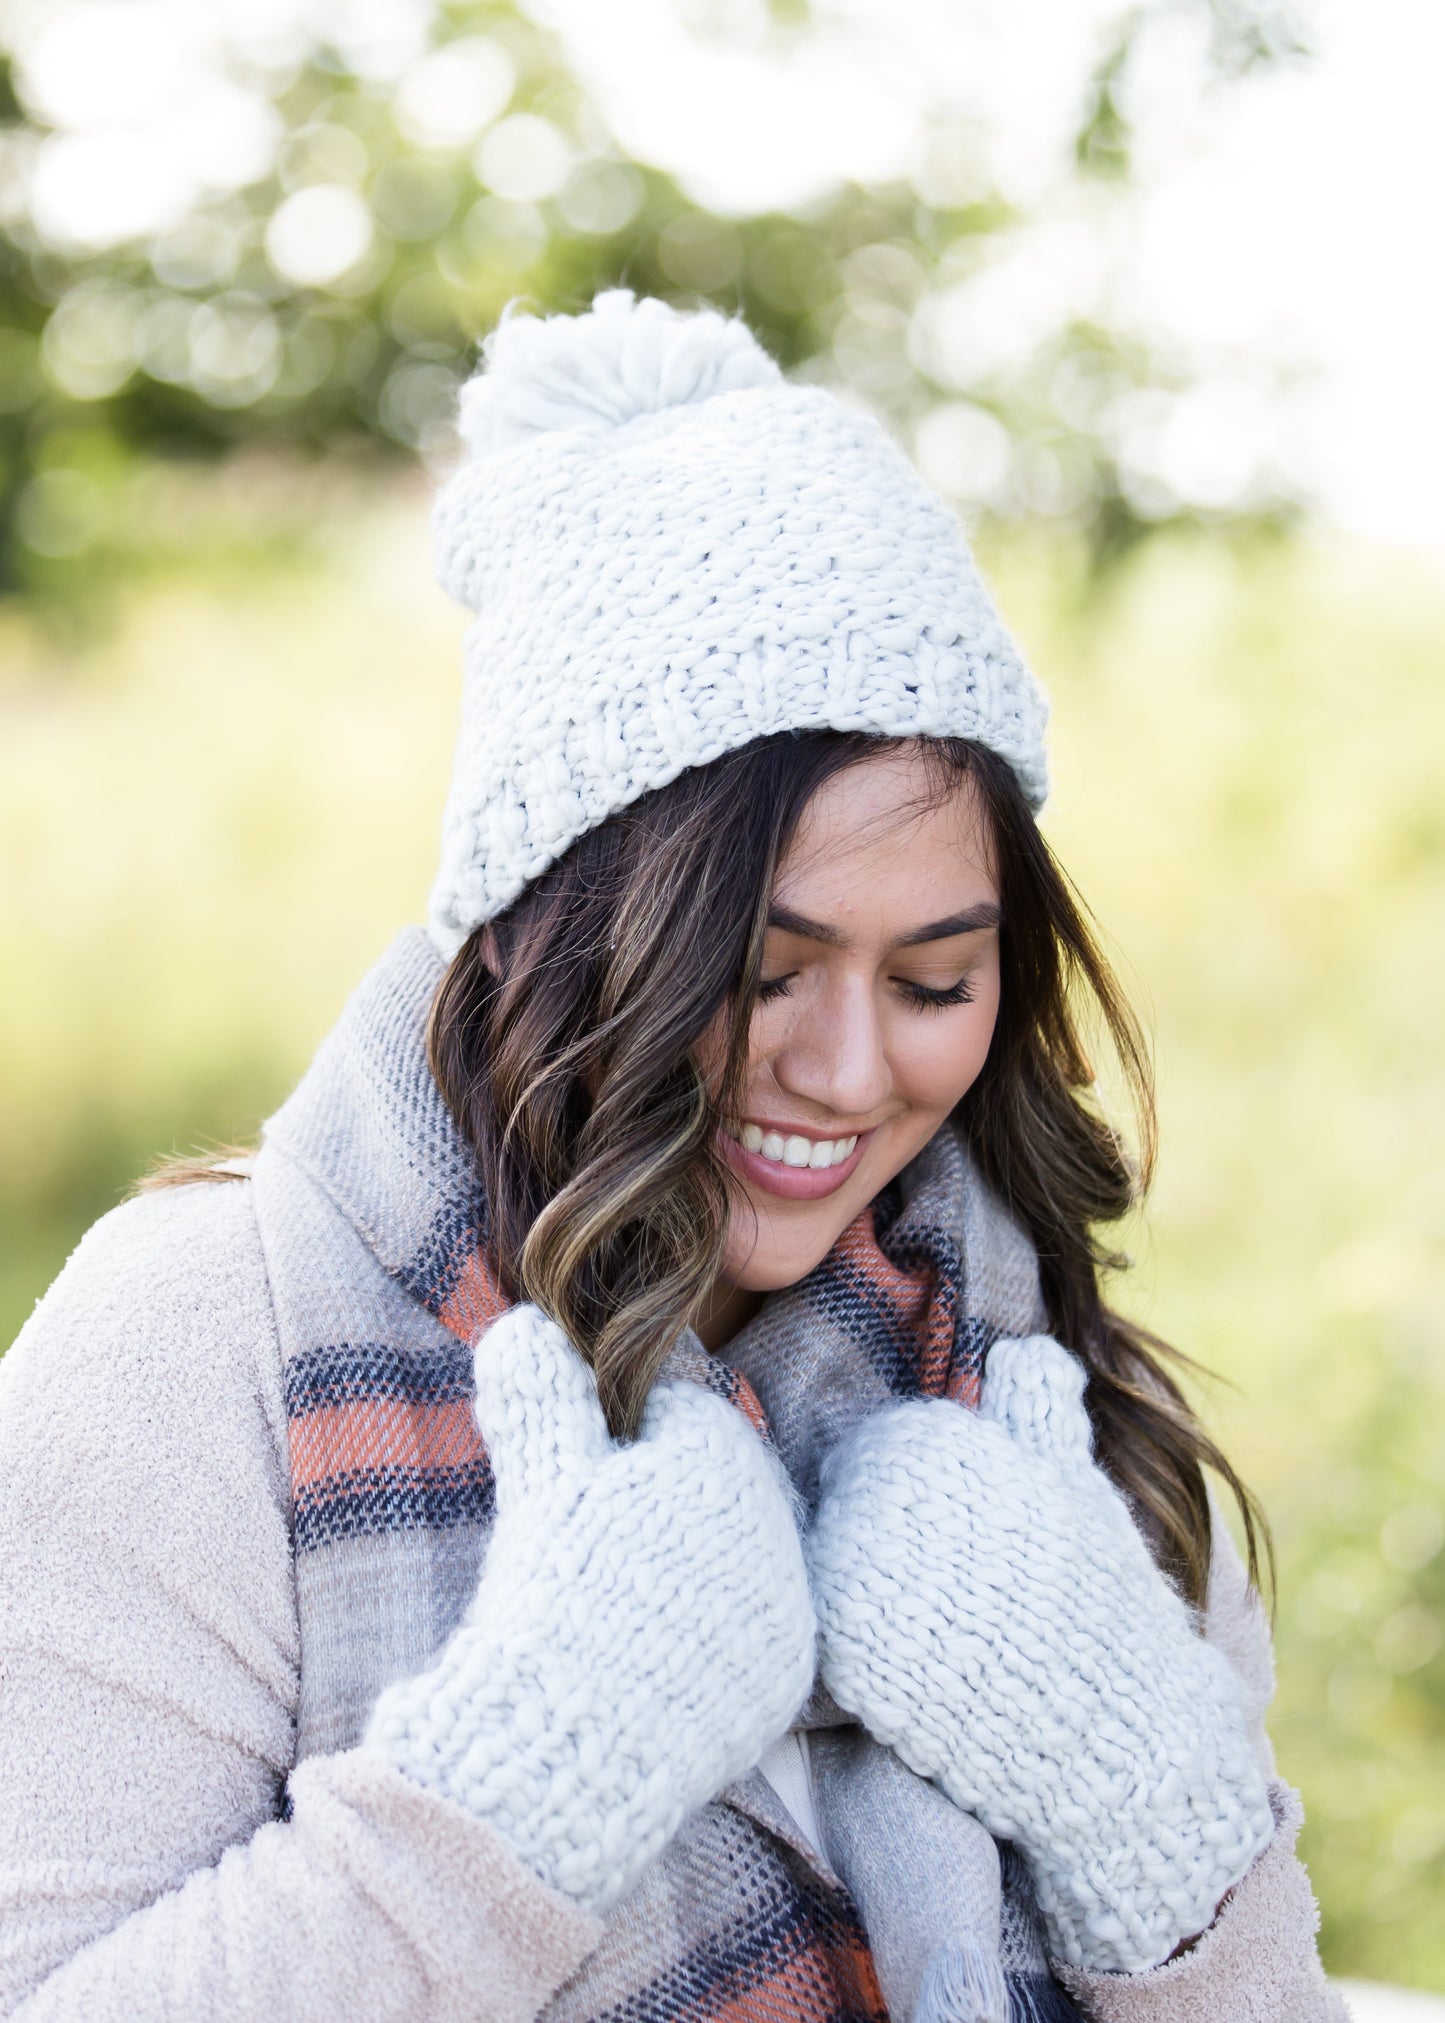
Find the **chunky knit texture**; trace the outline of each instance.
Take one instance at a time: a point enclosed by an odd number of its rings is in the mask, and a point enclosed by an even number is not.
[[[1269,1842],[1274,1827],[1265,1778],[1251,1751],[1238,1680],[1155,1566],[1118,1492],[1093,1462],[1082,1365],[1047,1336],[995,1344],[978,1414],[937,1401],[908,1402],[873,1416],[828,1460],[810,1553],[824,1676],[835,1696],[910,1765],[1029,1859],[1055,1957],[1077,1967],[1127,1972],[1152,1968],[1213,1921],[1218,1904]]]
[[[483,1336],[476,1355],[477,1413],[496,1479],[498,1516],[475,1601],[434,1668],[383,1693],[367,1731],[406,1774],[454,1799],[492,1827],[546,1882],[588,1910],[602,1910],[625,1892],[692,1811],[754,1765],[807,1699],[813,1678],[814,1624],[802,1554],[783,1470],[739,1411],[688,1380],[660,1382],[649,1396],[637,1442],[613,1446],[590,1371],[557,1326],[532,1305],[513,1308]]]
[[[439,580],[477,616],[466,634],[463,718],[429,922],[434,943],[448,956],[584,832],[649,790],[770,732],[822,728],[977,739],[1006,757],[1035,807],[1045,799],[1044,703],[985,590],[957,521],[875,420],[819,388],[789,385],[742,325],[709,311],[688,315],[617,290],[579,317],[508,317],[484,348],[484,368],[461,392],[459,424],[468,455],[438,496],[433,516]]]

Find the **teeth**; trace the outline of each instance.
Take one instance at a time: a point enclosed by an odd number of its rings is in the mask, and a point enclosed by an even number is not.
[[[733,1128],[732,1134],[745,1150],[789,1167],[822,1170],[841,1163],[851,1156],[858,1142],[857,1134],[837,1140],[811,1140],[799,1134],[792,1134],[785,1138],[778,1132],[764,1133],[758,1125],[747,1123]]]

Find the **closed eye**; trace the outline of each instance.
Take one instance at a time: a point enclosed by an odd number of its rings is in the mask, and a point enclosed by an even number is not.
[[[940,1010],[974,1001],[974,994],[966,977],[949,987],[932,987],[908,979],[898,978],[893,979],[896,988],[905,1001],[919,1009]]]
[[[915,983],[911,977],[896,977],[891,981],[900,997],[917,1011],[947,1011],[950,1005],[972,1005],[973,995],[966,977],[959,977],[959,981],[940,987],[934,983]],[[779,977],[764,977],[757,987],[757,1001],[767,1006],[779,997],[786,997],[797,971],[791,969]]]
[[[915,1009],[938,1010],[973,1002],[974,994],[966,977],[954,985],[946,987],[928,986],[909,979],[897,978],[892,980],[900,996]],[[757,1001],[761,1003],[773,1002],[788,995],[797,972],[789,972],[777,977],[762,980],[757,987]]]

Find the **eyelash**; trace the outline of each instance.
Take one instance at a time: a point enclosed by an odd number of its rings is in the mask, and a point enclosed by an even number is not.
[[[935,1011],[973,1002],[974,995],[965,978],[955,985],[940,989],[901,979],[894,979],[895,986],[906,1001],[918,1010]],[[788,995],[792,972],[779,977],[762,981],[758,986],[757,998],[760,1003],[768,1003]]]
[[[973,1002],[974,995],[965,978],[947,988],[934,988],[896,978],[897,987],[905,998],[917,1008],[925,1010],[939,1010]]]

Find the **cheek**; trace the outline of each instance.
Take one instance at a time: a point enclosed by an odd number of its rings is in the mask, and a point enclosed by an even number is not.
[[[998,993],[996,980],[980,989],[974,1002],[948,1015],[913,1017],[892,1050],[897,1090],[913,1111],[942,1117],[952,1110],[980,1074],[990,1046],[997,1017]]]

